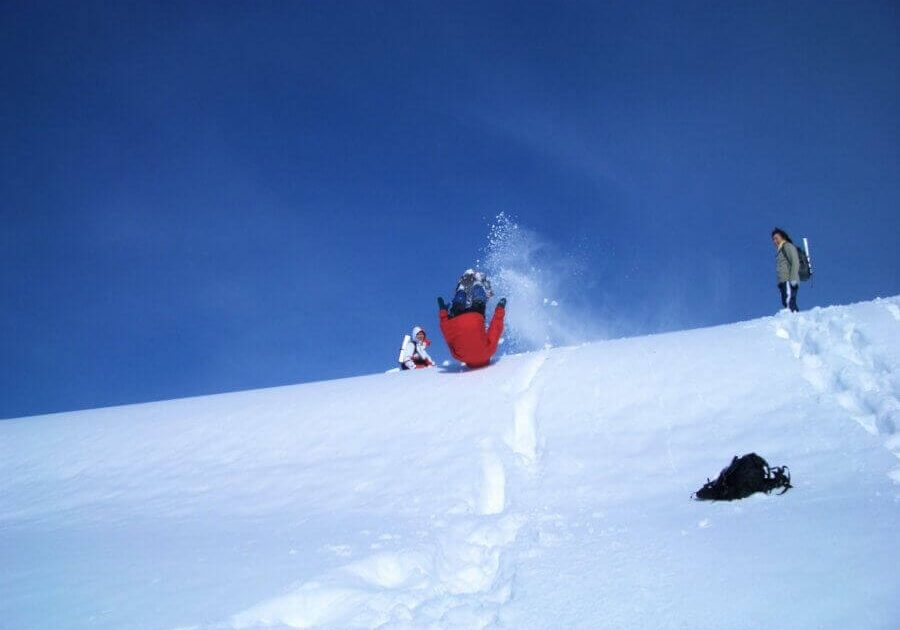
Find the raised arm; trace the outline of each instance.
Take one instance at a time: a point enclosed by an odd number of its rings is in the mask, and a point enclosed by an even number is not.
[[[505,312],[505,301],[501,301],[503,302],[497,306],[495,310],[487,333],[489,345],[489,352],[493,356],[503,332]]]

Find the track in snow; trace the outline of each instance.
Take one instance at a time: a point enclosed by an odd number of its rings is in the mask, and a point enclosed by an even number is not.
[[[508,475],[505,460],[511,460],[527,473],[539,463],[539,443],[537,409],[540,398],[539,375],[550,354],[543,350],[521,369],[511,390],[513,422],[504,441],[506,448],[485,436],[472,459],[481,465],[480,485],[469,511],[462,514],[451,511],[434,524],[438,532],[433,541],[405,551],[376,553],[305,583],[286,594],[260,603],[233,616],[227,626],[239,629],[276,625],[303,628],[323,626],[349,628],[394,628],[451,627],[483,629],[496,624],[501,607],[510,600],[515,572],[515,542],[519,532],[530,519],[526,510],[508,510]]]
[[[887,438],[884,445],[900,459],[900,436],[897,431],[900,420],[900,404],[895,393],[897,380],[888,361],[882,357],[855,320],[844,311],[835,312],[831,309],[816,309],[798,314],[781,313],[775,322],[776,335],[789,341],[792,354],[803,363],[803,376],[823,398],[832,400],[869,433]],[[894,319],[900,322],[900,306],[891,302],[882,302]],[[889,473],[892,479],[900,484],[900,466]]]

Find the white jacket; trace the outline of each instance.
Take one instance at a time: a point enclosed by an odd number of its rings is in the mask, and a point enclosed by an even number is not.
[[[417,326],[413,328],[411,339],[405,343],[401,351],[400,358],[400,362],[409,369],[416,369],[417,365],[414,359],[415,355],[418,355],[419,363],[424,362],[430,366],[435,364],[426,349],[428,344],[426,338],[426,342],[419,342],[415,336],[420,332],[424,332],[421,327]]]

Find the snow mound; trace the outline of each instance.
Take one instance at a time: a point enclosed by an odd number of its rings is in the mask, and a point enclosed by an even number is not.
[[[899,617],[900,435],[897,430],[900,345],[900,297],[849,306],[776,316],[715,328],[551,349],[502,358],[488,369],[461,372],[442,368],[0,422],[0,559],[0,626],[13,628],[643,628],[744,628],[750,625],[798,628],[894,628]],[[753,451],[791,468],[795,488],[783,496],[758,495],[733,504],[694,502],[689,496],[735,455]]]

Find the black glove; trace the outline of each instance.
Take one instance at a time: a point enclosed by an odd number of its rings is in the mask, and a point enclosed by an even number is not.
[[[506,298],[504,297],[500,299],[497,305],[498,308],[504,308],[505,310],[506,302]]]
[[[438,305],[440,310],[447,310],[447,307],[442,297],[438,297],[437,299]]]

